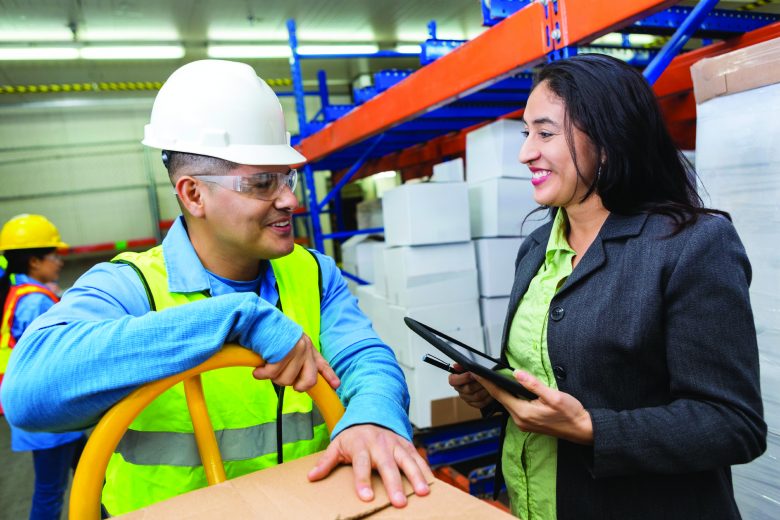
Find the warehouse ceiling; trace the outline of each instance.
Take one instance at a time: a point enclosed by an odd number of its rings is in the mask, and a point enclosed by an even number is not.
[[[394,50],[398,44],[418,44],[428,37],[427,24],[432,20],[437,21],[438,39],[471,39],[483,31],[479,0],[182,0],[0,0],[0,48],[22,45],[36,47],[63,45],[74,47],[108,45],[182,45],[185,53],[181,58],[150,60],[83,59],[0,61],[0,85],[57,85],[132,82],[161,82],[181,64],[206,57],[208,44],[254,44],[285,45],[288,40],[286,21],[293,18],[297,23],[299,44],[378,43],[380,49]],[[348,93],[350,84],[362,75],[389,68],[414,68],[419,65],[416,57],[377,59],[303,60],[302,65],[306,88],[315,88],[317,70],[325,69],[332,92]],[[247,59],[265,79],[290,78],[286,57],[261,59]],[[780,14],[780,4],[774,0],[720,2],[717,8],[736,9],[751,4],[762,4],[755,11]],[[41,93],[0,94],[0,106],[19,105],[41,100]],[[114,96],[152,96],[154,90],[136,92],[120,92]],[[49,99],[65,96],[48,92],[45,97]],[[290,89],[280,84],[276,89],[281,91]],[[680,5],[693,5],[697,2],[687,1]],[[100,93],[101,100],[112,94]]]

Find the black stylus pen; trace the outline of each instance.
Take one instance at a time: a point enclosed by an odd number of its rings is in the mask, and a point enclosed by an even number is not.
[[[452,366],[445,362],[429,354],[425,354],[422,359],[422,361],[441,369],[451,373],[456,374],[461,373]]]

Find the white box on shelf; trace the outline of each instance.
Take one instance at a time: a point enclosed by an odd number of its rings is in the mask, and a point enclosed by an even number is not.
[[[527,166],[519,162],[519,155],[520,149],[525,139],[523,132],[525,126],[522,122],[508,119],[502,119],[472,131],[466,135],[466,178],[469,184],[499,177],[510,177],[530,179],[531,173]]]
[[[406,378],[410,396],[410,421],[419,428],[431,427],[431,401],[458,395],[448,383],[448,373],[421,361],[422,357],[426,352],[442,359],[446,359],[441,353],[422,339],[418,338],[422,343],[417,347],[412,366],[408,366],[404,363],[400,364]],[[484,352],[482,327],[462,329],[456,333],[448,334],[465,343]]]
[[[485,298],[481,297],[479,301],[482,323],[487,326],[496,324],[503,325],[506,319],[509,305],[509,296],[503,297]]]
[[[436,305],[410,308],[396,305],[388,305],[387,310],[388,320],[391,330],[387,340],[396,353],[399,361],[408,366],[414,366],[416,359],[420,358],[430,345],[407,327],[403,321],[404,317],[410,317],[434,328],[460,341],[475,341],[475,335],[473,331],[480,329],[479,305],[477,300],[468,300],[454,303],[445,303]],[[474,348],[480,350],[484,348],[483,342],[477,338],[475,344],[468,344]]]
[[[484,335],[485,347],[487,354],[495,358],[499,358],[501,351],[501,343],[503,331],[503,323],[498,324],[489,324],[484,326]]]
[[[469,198],[471,229],[471,236],[475,238],[505,236],[509,237],[526,236],[545,222],[547,211],[541,211],[532,215],[523,223],[527,215],[539,205],[533,200],[533,188],[529,180],[504,178],[497,178],[469,185]]]
[[[476,300],[478,296],[478,288],[476,264],[473,242],[466,242],[438,245],[393,247],[384,249],[384,270],[386,278],[386,292],[388,299],[392,304],[408,307],[416,307],[469,300]]]
[[[385,260],[387,248],[386,245],[378,247],[374,252],[373,259],[373,268],[374,284],[376,288],[376,293],[387,299],[388,294],[387,283],[387,275],[385,267]]]
[[[431,178],[431,182],[464,182],[464,170],[463,161],[460,157],[452,160],[436,164],[433,167],[433,174]]]
[[[356,207],[356,216],[358,229],[366,229],[383,228],[382,199],[378,198],[359,202]]]
[[[425,183],[405,184],[385,193],[383,203],[383,218],[385,225],[385,239],[388,246],[421,245],[469,241],[470,237],[468,211],[468,186],[462,182],[450,182],[448,183]]]
[[[475,240],[477,263],[479,278],[479,291],[481,297],[497,297],[509,295],[513,284],[515,271],[514,265],[522,239],[513,237],[505,238],[484,238]]]

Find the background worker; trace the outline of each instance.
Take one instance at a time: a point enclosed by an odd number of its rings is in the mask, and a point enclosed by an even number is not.
[[[58,230],[44,216],[24,214],[10,219],[0,231],[0,247],[7,261],[5,271],[0,278],[0,300],[3,304],[2,321],[0,325],[0,384],[11,353],[22,334],[32,321],[53,306],[60,299],[45,285],[57,282],[63,263],[55,249],[67,247],[61,240]],[[70,470],[75,468],[86,440],[85,432],[51,433],[40,432],[31,433],[10,424],[12,451],[32,451],[35,476],[35,483],[30,515],[30,519],[59,520]]]
[[[47,316],[35,322],[12,358],[3,393],[9,420],[24,427],[69,429],[94,424],[105,410],[140,385],[189,369],[211,357],[227,342],[237,342],[258,353],[269,363],[253,372],[238,367],[204,374],[205,393],[229,478],[329,447],[308,478],[322,479],[339,463],[353,464],[356,492],[364,501],[373,499],[369,473],[376,467],[395,507],[406,504],[400,473],[407,475],[418,495],[427,494],[430,471],[411,443],[407,389],[391,349],[381,342],[360,310],[331,258],[294,245],[291,216],[298,203],[293,193],[297,175],[290,167],[306,160],[289,145],[283,114],[276,95],[247,64],[206,59],[188,64],[175,71],[157,95],[143,143],[161,150],[182,211],[161,246],[144,253],[119,255],[118,263],[100,264],[81,277]],[[206,485],[181,389],[173,388],[138,417],[112,457],[102,498],[109,514],[119,514]],[[314,385],[318,371],[337,391],[347,411],[332,433],[330,445],[323,421],[303,391]]]
[[[767,427],[763,419],[756,336],[748,292],[752,268],[728,214],[705,207],[696,192],[695,174],[669,136],[652,89],[638,71],[621,61],[602,55],[583,55],[547,64],[541,71],[523,114],[528,133],[518,157],[533,173],[534,201],[552,209],[553,221],[532,232],[519,248],[501,355],[516,371],[516,380],[540,397],[531,401],[514,397],[474,374],[450,375],[450,382],[467,402],[486,411],[498,403],[508,419],[500,460],[514,514],[525,519],[631,518],[642,519],[740,518],[732,488],[730,465],[747,463],[765,451]]]

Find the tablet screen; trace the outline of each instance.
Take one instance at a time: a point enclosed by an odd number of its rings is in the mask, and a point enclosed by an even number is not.
[[[494,370],[498,368],[502,368],[505,366],[496,360],[485,355],[481,355],[478,353],[450,341],[448,341],[442,338],[450,347],[458,351],[463,356],[473,363],[481,366],[489,370]]]

